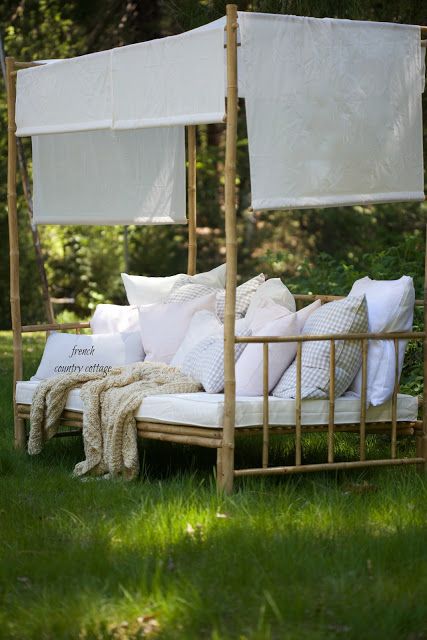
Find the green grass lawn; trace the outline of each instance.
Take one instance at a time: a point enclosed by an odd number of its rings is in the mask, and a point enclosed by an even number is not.
[[[148,637],[171,639],[321,639],[325,638],[427,640],[427,480],[412,467],[347,473],[256,479],[236,482],[236,492],[230,497],[217,497],[213,475],[214,451],[153,442],[141,446],[143,471],[139,482],[89,480],[84,482],[70,477],[74,464],[82,458],[82,443],[76,438],[51,441],[40,456],[32,458],[13,450],[11,398],[11,335],[4,332],[0,334],[0,422],[0,639],[75,640],[130,639]],[[260,441],[244,441],[237,451],[238,464],[256,464],[260,454]],[[30,376],[42,349],[41,337],[26,338],[24,345]],[[306,458],[316,461],[325,455],[324,442],[312,436],[306,443]],[[292,454],[292,440],[281,437],[274,444],[273,457],[277,463]],[[355,439],[342,437],[339,441],[341,455],[349,453]],[[382,438],[368,441],[371,454],[388,444]],[[398,441],[402,454],[408,449],[407,441]]]

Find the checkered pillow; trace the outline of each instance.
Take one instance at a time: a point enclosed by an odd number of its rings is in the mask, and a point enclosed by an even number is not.
[[[197,297],[204,296],[217,291],[216,313],[222,322],[224,321],[225,303],[225,289],[217,289],[203,285],[195,284],[179,284],[173,288],[166,302],[187,302]],[[252,297],[259,286],[265,282],[265,278],[264,274],[259,274],[236,288],[236,318],[241,318],[245,315]]]
[[[314,335],[348,333],[362,333],[368,331],[368,319],[365,295],[346,298],[338,301],[325,304],[310,316],[303,329],[303,335]],[[330,368],[330,341],[320,341],[304,342],[302,346],[301,373],[301,398],[329,398]],[[338,398],[345,392],[353,380],[361,365],[361,346],[359,341],[336,341],[335,348],[336,361],[335,378],[335,394]],[[296,398],[296,362],[295,360],[283,375],[273,392],[274,396],[284,398]]]
[[[207,393],[219,393],[223,391],[224,387],[224,340],[223,335],[219,336],[209,336],[200,341],[185,357],[181,368],[184,373],[190,376],[196,381],[201,383]],[[235,360],[236,362],[247,345],[246,343],[240,343],[235,345]],[[236,330],[236,336],[250,336],[251,332],[248,328]]]

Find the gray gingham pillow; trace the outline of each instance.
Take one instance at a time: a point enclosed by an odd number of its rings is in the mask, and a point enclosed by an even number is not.
[[[336,334],[343,333],[363,333],[368,331],[368,320],[366,299],[364,295],[345,298],[341,300],[325,304],[312,314],[305,325],[302,334],[307,335]],[[302,344],[301,367],[301,398],[329,398],[330,368],[330,340],[305,342]],[[335,372],[335,394],[338,398],[345,392],[353,380],[361,365],[361,347],[359,341],[336,341],[335,358],[336,365]],[[274,396],[284,398],[296,398],[296,360],[284,373],[273,392]]]
[[[185,356],[184,361],[181,367],[182,372],[190,376],[202,385],[207,393],[219,393],[223,391],[224,387],[224,341],[223,334],[219,336],[209,336],[198,342],[194,348]],[[246,343],[239,343],[235,345],[235,360],[236,362],[247,345]],[[236,330],[235,336],[250,336],[252,331],[245,329]]]
[[[224,322],[225,300],[225,290],[212,288],[204,285],[180,283],[173,288],[166,302],[186,302],[200,296],[204,296],[217,291],[216,306],[216,312],[221,321]],[[252,297],[259,286],[265,282],[265,277],[263,273],[247,281],[236,288],[236,318],[241,318],[245,315]]]

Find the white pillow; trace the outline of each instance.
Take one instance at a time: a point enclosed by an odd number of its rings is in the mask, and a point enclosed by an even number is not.
[[[250,327],[252,335],[265,336],[292,336],[300,334],[309,316],[322,304],[317,301],[293,314],[284,307],[266,299],[261,306],[254,310],[253,317]],[[249,344],[236,363],[236,396],[263,396],[263,344]],[[275,387],[280,378],[295,358],[297,347],[296,342],[290,343],[269,343],[269,392]]]
[[[131,331],[135,331],[139,332],[139,320],[138,307],[135,305],[98,304],[90,321],[91,330],[93,334],[109,333],[113,333]]]
[[[129,304],[134,305],[144,305],[165,302],[174,287],[189,283],[200,284],[211,287],[220,288],[225,287],[225,281],[226,265],[224,264],[207,272],[189,276],[185,274],[177,274],[172,276],[162,277],[135,276],[124,273],[121,274],[125,288]]]
[[[248,307],[246,314],[246,318],[251,322],[257,308],[263,305],[266,300],[269,300],[288,309],[291,312],[296,312],[296,307],[295,300],[292,294],[279,278],[270,278],[259,286],[253,295]]]
[[[186,303],[161,303],[139,307],[139,318],[143,347],[146,354],[146,361],[162,362],[169,364],[184,338],[194,314],[203,309],[214,312],[216,297],[214,293],[204,297],[198,298]]]
[[[31,380],[43,380],[63,373],[91,373],[108,372],[114,367],[121,366],[143,360],[143,353],[140,334],[136,332],[90,335],[79,335],[64,333],[53,333],[48,337],[40,364],[36,373]]]
[[[354,283],[348,296],[357,296],[365,294],[367,303],[368,313],[369,332],[377,332],[408,331],[412,328],[415,294],[412,277],[402,276],[399,280],[383,281],[372,280],[368,277],[362,278]],[[369,340],[367,375],[367,403],[376,406],[385,402],[392,394],[394,386],[395,368],[394,341]],[[360,397],[361,391],[362,374],[360,370],[350,388],[354,392]],[[402,370],[405,350],[407,341],[402,339],[399,343],[399,377]]]
[[[220,335],[223,331],[223,325],[215,313],[204,309],[194,314],[191,320],[190,324],[182,342],[170,363],[173,366],[181,366],[186,355],[202,340],[206,337],[212,335]]]

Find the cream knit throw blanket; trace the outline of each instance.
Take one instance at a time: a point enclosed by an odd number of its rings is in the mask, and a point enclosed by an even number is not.
[[[40,383],[33,397],[30,415],[31,424],[28,446],[29,454],[37,454],[42,450],[43,444],[57,432],[60,417],[65,407],[68,394],[72,389],[81,388],[80,395],[84,405],[83,418],[83,435],[85,455],[86,459],[75,466],[74,474],[78,476],[90,475],[101,475],[122,476],[128,479],[136,477],[139,471],[136,421],[134,415],[144,397],[153,395],[198,392],[202,387],[191,378],[183,374],[180,369],[163,364],[151,362],[141,362],[111,370],[109,374],[64,374],[46,380]]]

